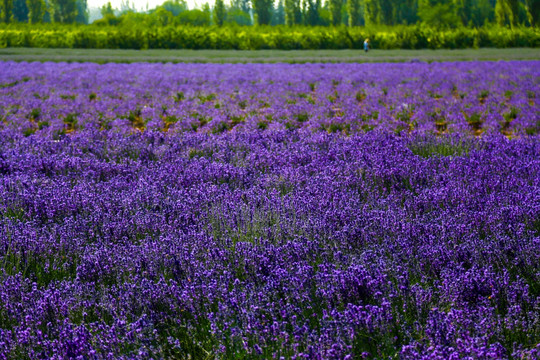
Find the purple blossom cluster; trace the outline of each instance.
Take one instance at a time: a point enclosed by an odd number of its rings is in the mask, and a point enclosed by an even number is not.
[[[0,68],[0,359],[169,359],[173,358],[410,359],[535,359],[540,357],[540,64],[536,62],[369,64],[223,64],[70,64],[3,62]]]

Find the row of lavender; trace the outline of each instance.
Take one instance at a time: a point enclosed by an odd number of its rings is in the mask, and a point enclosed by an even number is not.
[[[317,131],[352,133],[377,129],[399,133],[414,131],[444,133],[448,132],[501,133],[509,137],[524,134],[533,135],[539,133],[538,110],[538,62],[406,64],[395,65],[367,64],[258,65],[136,64],[111,65],[69,64],[33,64],[3,63],[0,75],[0,121],[28,136],[41,131],[57,138],[74,130],[110,130],[123,133],[148,130],[165,131],[222,133],[239,126],[239,131],[294,129],[301,128]]]
[[[540,158],[539,116],[540,64],[536,62],[509,63],[294,65],[120,65],[0,63],[0,359],[70,358],[93,359],[142,358],[363,358],[443,359],[468,357],[483,359],[540,357]]]

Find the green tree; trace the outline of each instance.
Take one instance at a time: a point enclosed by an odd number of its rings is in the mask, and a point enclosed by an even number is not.
[[[379,4],[378,8],[379,10],[379,14],[378,23],[388,25],[394,25],[397,21],[396,16],[397,18],[397,14],[398,0],[379,0]]]
[[[454,8],[460,20],[463,25],[468,25],[470,21],[471,23],[472,17],[473,7],[473,0],[453,0],[454,6]]]
[[[42,22],[45,14],[46,9],[46,5],[44,1],[45,0],[26,0],[26,3],[29,11],[28,15],[28,19],[29,23],[33,24]]]
[[[136,14],[141,16],[135,16],[135,13],[129,12],[126,13],[120,17],[116,17],[115,11],[112,7],[110,1],[99,9],[102,16],[102,18],[92,23],[100,26],[105,25],[117,25],[123,23],[127,26],[132,26],[141,22],[146,22],[150,17],[150,15],[144,14]]]
[[[396,6],[395,23],[400,24],[414,24],[418,22],[418,0],[401,0]]]
[[[12,11],[13,15],[13,19],[18,22],[27,22],[28,20],[28,8],[26,2],[26,0],[14,0],[13,3],[13,7]]]
[[[51,0],[44,0],[45,4],[45,13],[43,17],[43,22],[46,23],[51,23],[54,21],[53,16],[53,14],[54,10],[52,5]]]
[[[495,7],[495,15],[497,23],[501,26],[509,25],[513,26],[517,24],[519,8],[519,0],[497,0]]]
[[[114,16],[114,11],[110,2],[106,3],[108,4],[102,6],[100,10],[102,16],[104,17],[111,16],[111,15]]]
[[[188,8],[187,3],[183,0],[167,0],[160,6],[162,7],[166,10],[172,13],[173,16],[177,16],[182,12],[187,10]]]
[[[348,13],[347,0],[344,0],[343,3],[341,11],[341,23],[347,25],[349,20]]]
[[[336,26],[341,24],[342,23],[342,19],[341,12],[342,14],[343,1],[341,0],[329,0],[328,3],[329,11],[330,9],[331,19],[332,25]]]
[[[540,0],[525,0],[525,4],[530,24],[533,26],[539,26],[540,24]]]
[[[234,8],[239,9],[244,12],[247,13],[249,13],[250,9],[250,0],[232,0],[231,3],[231,7]]]
[[[77,16],[76,14],[75,22],[82,24],[88,24],[88,11],[87,0],[76,0]]]
[[[459,18],[452,3],[442,0],[423,0],[419,2],[418,15],[422,22],[427,25],[436,28],[452,28],[457,26],[460,22]]]
[[[320,14],[319,14],[321,6],[321,0],[303,0],[303,12],[304,24],[312,26],[320,25]]]
[[[219,26],[222,26],[225,20],[226,15],[226,11],[224,1],[222,0],[215,0],[214,11],[214,23]]]
[[[357,26],[361,25],[360,22],[360,0],[347,0],[348,25],[351,27],[353,26]]]
[[[252,21],[250,13],[251,8],[250,7],[250,0],[231,0],[231,7],[227,10],[226,21],[228,23],[235,23],[241,25],[252,25]]]
[[[9,23],[12,21],[13,17],[13,12],[12,14],[13,6],[13,0],[0,0],[0,5],[1,21],[5,23]]]
[[[135,6],[134,3],[132,3],[130,4],[129,0],[122,0],[120,6],[119,10],[121,15],[124,15],[131,12],[136,12]],[[169,0],[167,1],[160,6],[162,6],[166,8],[166,10],[172,11],[166,7],[166,4],[171,2],[173,1]]]
[[[494,20],[494,5],[491,4],[490,0],[477,0],[472,9],[471,14],[471,21],[472,25],[479,27],[484,25]]]
[[[271,20],[271,16],[273,8],[273,0],[252,0],[253,9],[256,15],[257,23],[259,25],[269,25]]]
[[[204,10],[197,9],[189,10],[183,12],[178,15],[175,19],[175,23],[180,25],[184,25],[188,24],[196,26],[209,26],[211,21],[210,20],[210,12],[209,8],[203,8]]]
[[[246,26],[252,25],[250,14],[245,12],[238,8],[232,7],[230,8],[229,8],[226,14],[226,23],[231,24],[235,24],[239,25]]]
[[[272,20],[271,24],[274,25],[281,25],[285,24],[285,9],[284,2],[283,0],[279,0],[277,7],[275,8],[272,16]]]
[[[162,7],[158,7],[150,16],[150,25],[153,26],[159,26],[163,27],[168,25],[172,23],[173,21],[173,16],[171,12],[167,10]]]
[[[77,14],[77,7],[76,0],[51,0],[52,14],[54,22],[67,23],[72,23],[75,21]]]
[[[302,22],[302,14],[299,0],[285,0],[285,23],[290,26],[303,23]]]
[[[330,12],[329,7],[328,0],[326,0],[324,4],[319,8],[319,25],[322,26],[328,26],[332,25],[331,13]]]
[[[125,5],[121,7],[124,9],[120,16],[116,18],[114,10],[111,8],[109,13],[109,9],[105,10],[107,14],[105,19],[108,19],[107,23],[111,25],[116,25],[121,24],[127,28],[136,26],[142,23],[145,23],[145,21],[148,16],[148,14],[143,13],[139,13],[132,10],[128,10],[128,9]],[[94,21],[94,23],[98,23],[104,19],[99,19],[101,20]]]
[[[211,9],[209,4],[208,3],[204,3],[202,7],[202,13],[204,17],[205,21],[207,21],[207,25],[210,25],[211,21]]]
[[[379,23],[379,19],[380,5],[378,1],[376,0],[364,0],[364,17],[366,26],[369,26],[374,25]],[[351,16],[349,12],[349,19],[350,17]],[[354,0],[357,1],[359,0]]]

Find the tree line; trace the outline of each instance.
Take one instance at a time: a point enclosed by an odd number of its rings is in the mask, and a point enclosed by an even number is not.
[[[453,29],[437,29],[420,25],[406,25],[361,27],[329,26],[306,26],[296,25],[292,27],[286,25],[245,27],[241,26],[110,26],[89,26],[58,24],[11,24],[0,26],[0,47],[80,48],[99,49],[214,49],[249,50],[274,49],[281,50],[334,49],[361,49],[365,39],[369,38],[374,49],[448,49],[494,47],[498,48],[517,47],[540,47],[540,31],[534,27],[501,27],[494,25],[479,27],[461,27]]]
[[[189,9],[185,0],[167,0],[162,5],[145,12],[138,12],[128,6],[121,10],[113,9],[110,3],[101,8],[102,19],[95,21],[96,25],[124,25],[143,24],[149,26],[188,25],[200,26],[249,25],[259,25],[348,26],[405,25],[424,24],[433,28],[480,27],[489,24],[496,24],[500,26],[538,26],[540,19],[540,0],[324,0],[288,0],[232,0],[227,4],[222,0],[216,0],[213,4],[205,3],[201,8]],[[0,21],[4,23],[75,23],[88,24],[88,11],[87,0],[0,0]]]
[[[7,23],[28,23],[32,24],[41,23],[49,23],[53,22],[60,23],[77,23],[86,24],[88,21],[88,11],[87,0],[0,0],[0,22]]]

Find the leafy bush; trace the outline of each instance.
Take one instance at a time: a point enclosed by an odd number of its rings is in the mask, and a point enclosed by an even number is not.
[[[449,30],[438,30],[424,26],[366,27],[311,27],[261,26],[257,27],[233,26],[218,27],[182,25],[152,26],[113,26],[102,22],[95,25],[72,25],[50,24],[31,25],[25,24],[0,25],[0,47],[84,48],[99,48],[146,49],[150,48],[173,49],[236,49],[249,50],[272,49],[286,50],[331,49],[361,49],[365,37],[370,38],[373,49],[448,49],[490,47],[540,47],[540,32],[537,28],[517,27],[512,29],[500,27],[470,28],[461,28]]]

